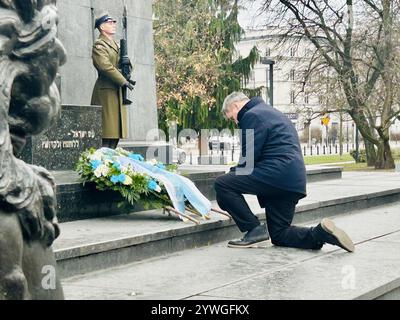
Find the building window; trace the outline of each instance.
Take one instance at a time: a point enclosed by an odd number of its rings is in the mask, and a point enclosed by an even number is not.
[[[290,48],[290,56],[293,57],[294,57],[296,53],[296,49],[294,48]]]
[[[295,91],[292,90],[290,93],[290,103],[293,104],[295,103]]]
[[[291,69],[290,72],[289,80],[290,79],[292,81],[296,80],[295,79],[295,69]]]
[[[305,99],[304,100],[305,104],[309,104],[309,94],[307,91],[305,94]]]
[[[271,49],[270,48],[266,48],[265,50],[265,54],[267,57],[271,56]]]
[[[255,82],[255,72],[253,69],[250,73],[249,78],[249,80],[253,82],[254,80]]]

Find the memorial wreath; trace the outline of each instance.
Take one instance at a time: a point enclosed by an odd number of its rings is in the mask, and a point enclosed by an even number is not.
[[[198,224],[199,221],[184,212],[187,211],[200,216],[206,219],[210,219],[210,212],[213,211],[226,215],[228,214],[212,208],[209,200],[199,191],[191,180],[178,174],[176,165],[166,165],[156,160],[146,161],[141,155],[132,153],[121,148],[114,149],[104,148],[100,149],[91,149],[82,153],[77,164],[76,169],[83,184],[90,182],[94,183],[97,189],[103,191],[110,190],[118,192],[123,197],[127,204],[134,205],[140,203],[145,209],[154,208],[162,208],[169,213],[176,213],[183,221],[190,220]]]

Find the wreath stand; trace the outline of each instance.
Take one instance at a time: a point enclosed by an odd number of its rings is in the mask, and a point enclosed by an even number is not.
[[[191,221],[197,225],[201,224],[199,220],[185,213],[182,213],[170,206],[166,206],[165,208],[164,206],[164,213],[167,212],[170,216],[172,212],[174,214],[178,216]],[[185,206],[185,210],[189,212],[199,216],[204,217],[208,220],[210,220],[210,216],[202,216],[200,213],[193,209],[186,207]],[[223,211],[213,208],[211,208],[211,211],[222,215],[228,217],[231,221],[232,217],[229,214]]]

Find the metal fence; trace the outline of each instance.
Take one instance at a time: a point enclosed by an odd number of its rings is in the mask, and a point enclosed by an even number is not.
[[[303,156],[311,156],[334,155],[340,155],[340,144],[333,144],[327,145],[319,144],[308,146],[302,143],[301,148]],[[211,146],[208,151],[208,155],[212,156],[216,156],[227,157],[227,162],[237,162],[239,159],[241,151],[240,145],[234,145],[227,147],[223,148],[216,146]],[[198,151],[196,147],[187,152],[186,163],[189,164],[197,164]],[[342,154],[349,154],[353,150],[355,150],[355,144],[343,144],[343,149]],[[364,145],[360,144],[359,148],[364,150]]]

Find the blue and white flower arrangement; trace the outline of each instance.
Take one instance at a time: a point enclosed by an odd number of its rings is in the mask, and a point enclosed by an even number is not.
[[[146,161],[141,155],[132,153],[121,148],[114,149],[102,148],[97,150],[91,149],[82,153],[76,167],[76,169],[83,183],[91,182],[95,184],[97,189],[103,191],[108,190],[112,190],[120,193],[126,202],[121,203],[120,207],[124,208],[126,203],[132,205],[141,204],[145,209],[154,208],[164,208],[166,211],[176,213],[183,221],[190,220],[198,224],[200,222],[191,216],[184,214],[186,210],[205,219],[210,219],[209,213],[213,211],[227,216],[227,214],[219,210],[212,208],[211,202],[200,192],[191,180],[176,173],[176,165],[166,165],[156,160]]]
[[[91,182],[95,183],[97,189],[102,191],[111,190],[119,192],[126,201],[132,205],[139,203],[146,207],[151,205],[153,207],[162,207],[170,203],[168,196],[163,187],[162,183],[157,182],[148,175],[135,171],[131,165],[123,165],[120,161],[121,157],[125,157],[146,163],[155,167],[174,172],[176,171],[176,165],[171,165],[167,166],[164,164],[155,160],[145,162],[144,158],[139,154],[135,154],[121,148],[114,150],[103,148],[99,149],[91,149],[82,153],[76,167],[76,169],[83,183]]]

